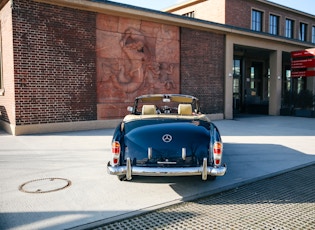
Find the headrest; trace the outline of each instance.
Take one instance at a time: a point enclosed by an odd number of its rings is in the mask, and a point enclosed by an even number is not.
[[[142,115],[151,115],[156,114],[156,109],[155,105],[143,105],[142,108]]]
[[[178,114],[181,115],[192,115],[192,108],[191,104],[179,104],[178,107]]]

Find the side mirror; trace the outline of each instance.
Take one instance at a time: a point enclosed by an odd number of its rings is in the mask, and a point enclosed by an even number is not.
[[[133,107],[132,106],[128,106],[127,108],[127,112],[128,111],[132,113],[133,111]]]

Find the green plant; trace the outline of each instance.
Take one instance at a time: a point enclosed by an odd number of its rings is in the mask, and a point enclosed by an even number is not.
[[[286,90],[287,91],[284,91],[282,98],[282,108],[291,108],[295,105],[296,97],[297,99],[297,94],[294,92]]]
[[[309,90],[301,90],[297,97],[295,105],[296,108],[304,108],[302,109],[308,108],[312,108],[313,106],[314,101],[314,97],[311,91]]]

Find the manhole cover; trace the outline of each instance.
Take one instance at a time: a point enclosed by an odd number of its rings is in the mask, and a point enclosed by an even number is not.
[[[46,193],[58,191],[66,188],[70,186],[71,185],[71,181],[67,179],[61,178],[44,178],[42,179],[38,179],[26,182],[19,186],[19,190],[23,192],[30,193]]]

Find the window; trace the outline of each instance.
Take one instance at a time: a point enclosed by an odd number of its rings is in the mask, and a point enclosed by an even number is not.
[[[285,37],[290,38],[294,38],[294,21],[290,19],[286,19],[285,30]]]
[[[287,69],[286,68],[285,73],[284,88],[285,90],[289,92],[291,89],[291,69]]]
[[[234,57],[233,64],[233,112],[240,112],[241,108],[241,88],[242,84],[241,73],[241,64],[242,62],[240,58],[238,57]]]
[[[262,27],[263,17],[262,19],[263,13],[261,11],[253,10],[252,11],[252,30],[257,31],[262,31]]]
[[[183,16],[194,18],[194,11],[190,12],[189,12],[182,15]]]
[[[307,41],[307,24],[304,23],[300,23],[299,39],[299,40],[303,41]]]
[[[312,41],[311,39],[312,43],[315,43],[315,26],[312,26]]]
[[[233,62],[233,76],[234,80],[233,85],[233,93],[240,93],[240,89],[239,80],[241,73],[241,60],[239,59],[234,59]]]
[[[269,20],[269,33],[275,35],[279,35],[279,17],[274,15],[270,15]]]

